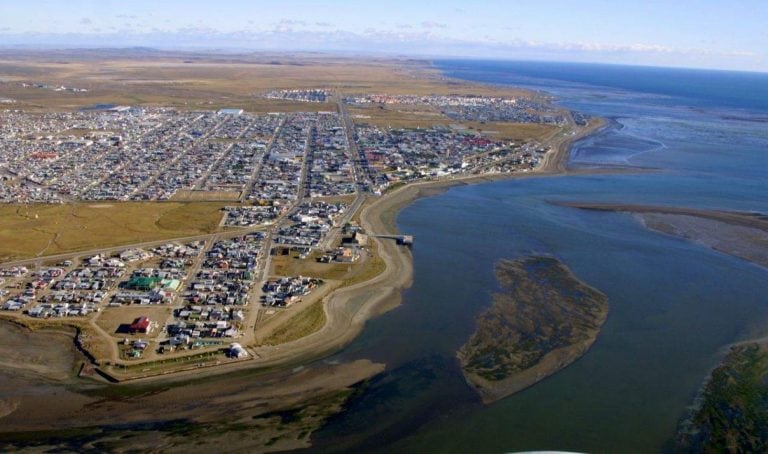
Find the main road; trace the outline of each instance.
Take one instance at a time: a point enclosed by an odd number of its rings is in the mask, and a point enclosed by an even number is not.
[[[350,118],[342,97],[341,93],[335,93],[339,113],[343,126],[348,157],[354,165],[353,168],[353,174],[355,181],[355,198],[351,205],[347,208],[341,218],[335,222],[334,226],[328,233],[325,238],[319,245],[320,250],[327,250],[335,243],[344,225],[350,222],[355,213],[361,208],[371,187],[373,182],[369,179],[367,168],[363,168],[363,161],[355,140],[354,139],[354,125]]]

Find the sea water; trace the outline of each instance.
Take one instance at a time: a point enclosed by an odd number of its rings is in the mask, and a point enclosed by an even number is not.
[[[400,231],[414,235],[414,282],[399,308],[369,322],[361,336],[334,359],[368,358],[388,366],[351,400],[347,409],[313,437],[317,449],[411,452],[501,452],[547,449],[598,452],[659,452],[671,449],[678,424],[710,370],[718,364],[728,343],[768,333],[768,270],[693,243],[649,231],[629,214],[585,211],[551,204],[558,201],[625,203],[768,212],[768,75],[761,74],[577,64],[471,61],[442,61],[435,63],[447,76],[488,83],[522,86],[554,95],[560,105],[613,120],[609,130],[575,144],[570,163],[573,167],[632,166],[644,169],[642,173],[530,178],[453,188],[441,195],[419,200],[402,211],[397,221]],[[610,314],[593,348],[576,363],[522,392],[485,407],[463,378],[454,354],[474,330],[474,317],[488,306],[497,287],[493,266],[500,258],[515,258],[534,253],[555,255],[581,279],[609,295]]]

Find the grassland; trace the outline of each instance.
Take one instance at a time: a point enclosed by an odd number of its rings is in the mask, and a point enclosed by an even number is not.
[[[222,214],[222,203],[127,203],[83,203],[56,205],[0,205],[0,260],[5,261],[84,250],[180,237],[211,233],[217,230]]]
[[[323,300],[318,300],[289,318],[260,342],[263,345],[277,345],[293,341],[299,339],[315,332],[322,328],[326,321],[326,317],[323,306]]]
[[[159,322],[160,326],[163,326],[166,320],[171,317],[172,309],[169,305],[125,305],[118,308],[110,308],[99,313],[95,323],[116,341],[126,337],[132,338],[153,339],[159,335],[160,329],[155,329],[149,334],[144,334],[132,336],[125,332],[120,332],[120,328],[130,324],[137,318],[144,316],[148,317],[152,322]]]
[[[449,126],[453,121],[438,111],[426,109],[422,110],[402,110],[396,107],[390,106],[370,106],[368,107],[357,107],[349,108],[348,110],[355,123],[365,123],[384,128],[428,128],[434,126]]]
[[[552,138],[561,128],[554,125],[526,123],[496,122],[458,122],[449,118],[437,110],[424,106],[420,106],[416,109],[411,106],[383,105],[373,105],[365,107],[353,107],[348,109],[355,123],[365,123],[384,128],[428,128],[436,126],[448,127],[459,126],[468,132],[476,132],[497,139],[520,140],[533,140],[542,141]]]
[[[323,295],[331,290],[340,286],[347,287],[370,280],[382,273],[387,268],[384,261],[376,252],[376,244],[372,243],[370,252],[363,251],[361,260],[353,264],[329,263],[319,263],[314,260],[317,254],[304,260],[297,259],[295,254],[284,255],[273,258],[272,265],[272,274],[286,276],[303,275],[325,280],[328,288],[316,290],[322,292],[320,296],[294,314],[274,321],[276,326],[268,328],[268,333],[260,340],[259,345],[278,345],[299,339],[320,330],[325,324],[327,320],[324,307]]]
[[[303,261],[297,258],[297,253],[293,252],[288,255],[275,256],[272,261],[272,274],[279,276],[294,276],[301,275],[326,280],[340,281],[346,286],[366,281],[379,274],[386,268],[382,259],[375,252],[377,247],[372,243],[369,251],[361,251],[362,258],[357,263],[320,263],[315,260],[321,253],[317,252]]]
[[[241,195],[241,191],[217,191],[195,190],[180,190],[170,199],[174,201],[239,201]]]
[[[236,106],[254,112],[305,110],[335,110],[332,104],[268,100],[255,96],[274,89],[291,88],[328,88],[345,94],[364,93],[416,94],[528,95],[527,91],[474,84],[446,79],[426,61],[387,59],[362,61],[357,59],[315,55],[303,56],[255,54],[239,55],[209,55],[156,52],[142,53],[98,51],[18,53],[3,50],[0,54],[4,77],[0,85],[0,96],[16,100],[14,107],[32,111],[70,110],[99,103],[108,103],[151,106],[169,106],[181,109],[213,109]],[[88,89],[86,93],[59,92],[31,87],[22,88],[21,81]]]
[[[562,129],[558,126],[545,124],[523,123],[497,122],[489,122],[485,123],[475,122],[467,122],[462,124],[469,129],[499,139],[544,141],[550,138],[556,133]]]
[[[684,452],[721,453],[764,452],[768,451],[768,365],[768,348],[755,342],[733,347],[720,366],[713,371],[709,380],[704,389],[702,403],[680,435],[678,447]]]

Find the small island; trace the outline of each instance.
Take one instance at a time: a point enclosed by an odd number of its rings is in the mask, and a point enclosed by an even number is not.
[[[768,347],[762,340],[733,346],[720,365],[711,374],[695,404],[689,418],[684,419],[679,428],[677,441],[680,452],[765,452],[768,448],[768,414],[765,403],[768,399]]]
[[[501,260],[496,267],[496,276],[502,288],[502,292],[494,294],[492,306],[479,315],[475,332],[457,353],[465,377],[481,396],[484,403],[488,404],[522,390],[569,365],[584,354],[594,342],[608,314],[607,296],[577,279],[567,267],[554,257],[531,256],[516,260]]]

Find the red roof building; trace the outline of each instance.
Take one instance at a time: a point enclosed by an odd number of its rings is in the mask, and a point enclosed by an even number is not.
[[[150,319],[147,317],[140,317],[135,320],[129,327],[129,331],[132,333],[143,333],[145,334],[149,332],[150,326]]]

